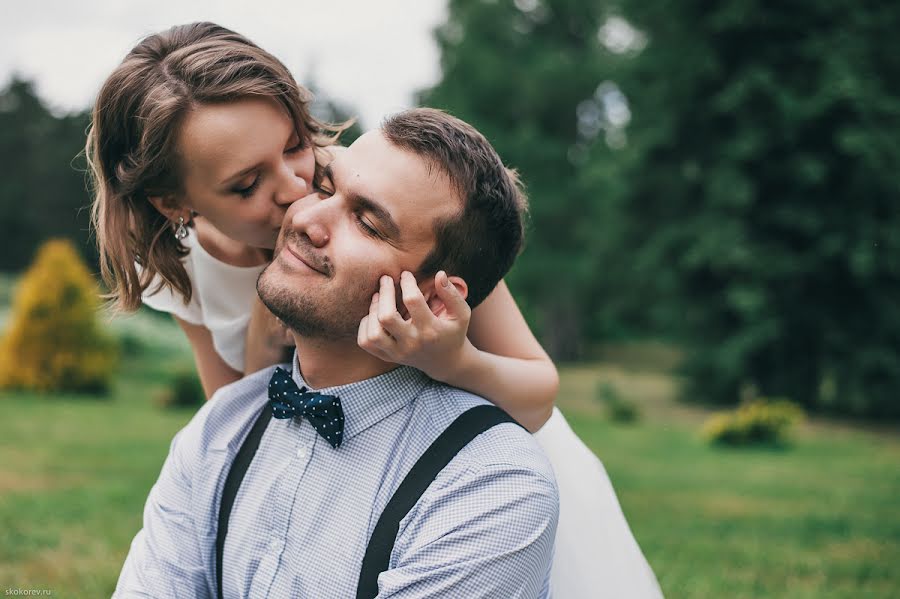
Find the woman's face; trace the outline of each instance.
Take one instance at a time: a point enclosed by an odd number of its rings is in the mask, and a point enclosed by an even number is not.
[[[277,101],[267,98],[248,98],[229,103],[201,105],[188,114],[180,132],[178,146],[183,167],[184,205],[195,211],[225,235],[236,241],[258,248],[274,248],[287,206],[311,192],[315,161],[312,144],[309,139],[300,139],[287,112]]]

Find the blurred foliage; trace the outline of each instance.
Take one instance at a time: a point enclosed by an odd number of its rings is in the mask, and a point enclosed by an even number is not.
[[[737,446],[752,445],[779,445],[786,442],[791,429],[804,418],[803,410],[795,403],[785,400],[770,400],[759,398],[742,404],[733,411],[714,415],[704,425],[703,434],[706,439],[714,443]]]
[[[491,2],[450,0],[448,21],[435,32],[441,52],[442,78],[434,87],[419,94],[420,103],[448,110],[482,131],[509,165],[518,169],[529,191],[532,224],[525,250],[507,280],[551,356],[564,360],[582,358],[588,341],[599,335],[596,319],[599,304],[593,288],[606,279],[609,268],[601,259],[610,240],[604,233],[610,203],[601,200],[602,189],[588,187],[584,169],[570,160],[570,150],[578,140],[575,107],[583,100],[592,96],[605,70],[595,33],[604,11],[602,3],[548,2],[518,2],[531,10],[520,9],[510,0]],[[614,295],[606,294],[602,301],[615,302]]]
[[[101,329],[97,316],[100,306],[99,289],[71,243],[66,240],[50,240],[42,246],[32,266],[26,271],[17,288],[8,327],[0,343],[0,388],[45,391],[103,392],[108,388],[117,358],[116,346],[111,336]]]
[[[900,68],[900,4],[883,2],[765,3],[760,0],[603,2],[560,0],[450,0],[448,21],[435,32],[441,51],[442,79],[420,95],[421,102],[446,109],[481,128],[507,162],[520,169],[530,189],[533,225],[526,250],[508,281],[551,355],[558,359],[581,359],[593,342],[619,336],[650,335],[678,339],[687,348],[685,398],[732,404],[748,384],[769,396],[788,396],[806,406],[860,415],[900,417],[900,228],[900,212],[893,207],[900,198]]]
[[[733,402],[743,386],[752,385],[763,395],[792,397],[803,405],[877,416],[900,416],[900,303],[900,212],[893,206],[900,197],[900,52],[895,32],[900,23],[900,3],[777,3],[730,1],[711,6],[695,2],[628,4],[628,16],[639,29],[651,32],[649,44],[639,57],[614,74],[630,101],[634,118],[627,134],[639,157],[621,173],[630,183],[623,206],[625,234],[649,296],[672,298],[657,305],[658,322],[675,322],[693,348],[687,358],[688,395],[722,403]],[[824,382],[832,381],[832,394],[823,394]]]
[[[205,403],[206,397],[202,384],[195,369],[189,367],[179,369],[172,377],[168,387],[160,393],[157,399],[158,406],[168,408],[186,408],[197,409]]]
[[[96,253],[88,237],[90,197],[85,189],[86,164],[82,154],[89,117],[88,111],[56,117],[39,99],[32,84],[16,75],[0,93],[0,158],[6,174],[0,181],[0,236],[4,241],[4,252],[0,253],[0,271],[17,272],[25,268],[41,243],[49,237],[67,238],[75,244],[82,256],[92,264],[96,264]]]
[[[614,385],[608,382],[603,381],[598,383],[595,395],[599,402],[605,406],[607,416],[612,422],[627,423],[631,423],[636,422],[639,418],[639,412],[636,404],[630,400],[626,400]]]

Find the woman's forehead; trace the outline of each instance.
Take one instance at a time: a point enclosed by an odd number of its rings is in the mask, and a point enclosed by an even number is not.
[[[286,142],[294,132],[293,122],[285,109],[274,100],[266,98],[249,98],[228,103],[199,105],[187,115],[180,132],[179,146],[182,157],[190,170],[199,172],[216,179],[225,179],[266,159],[272,154],[280,155]]]

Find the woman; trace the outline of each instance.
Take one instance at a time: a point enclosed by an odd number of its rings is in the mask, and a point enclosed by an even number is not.
[[[171,313],[188,336],[206,395],[248,373],[281,361],[285,334],[256,298],[255,279],[269,259],[286,209],[295,200],[313,192],[319,167],[330,159],[340,127],[326,125],[309,115],[307,95],[277,59],[236,33],[210,23],[196,23],[153,34],[138,44],[105,82],[96,101],[86,149],[94,179],[96,195],[92,213],[104,276],[116,305],[125,310],[136,310],[142,303]],[[533,336],[504,283],[472,312],[452,286],[437,285],[447,306],[456,306],[417,328],[390,328],[399,314],[378,313],[377,301],[360,325],[359,346],[382,359],[414,366],[433,378],[483,396],[506,410],[534,433],[553,415],[554,426],[545,428],[540,440],[587,465],[572,480],[593,479],[619,509],[600,465],[552,407],[559,383],[555,367]],[[598,591],[578,572],[570,572],[561,583],[573,593]],[[570,547],[589,556],[600,554],[601,537],[594,536]],[[383,281],[380,291],[387,294],[390,284]],[[579,490],[560,481],[561,489]],[[376,320],[389,328],[371,325]]]

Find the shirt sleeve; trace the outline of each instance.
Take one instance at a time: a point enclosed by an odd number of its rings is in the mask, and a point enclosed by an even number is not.
[[[380,574],[378,599],[423,597],[472,598],[527,598],[548,596],[550,568],[559,509],[558,492],[555,483],[536,472],[523,467],[506,465],[492,465],[468,470],[450,484],[426,493],[404,520],[392,556],[390,569]]]
[[[186,304],[182,295],[166,285],[160,285],[161,280],[157,275],[142,295],[142,302],[155,310],[170,313],[192,324],[204,324],[203,312],[196,289],[191,298],[190,302]],[[192,263],[188,256],[183,262],[189,278],[193,286],[195,279]],[[136,265],[140,273],[141,267]]]
[[[144,509],[143,526],[132,542],[114,593],[113,599],[147,598],[151,597],[156,599],[188,597],[202,599],[211,597],[204,568],[193,514],[191,508],[191,473],[190,454],[185,448],[191,429],[189,425],[175,436],[158,480],[151,490]]]

